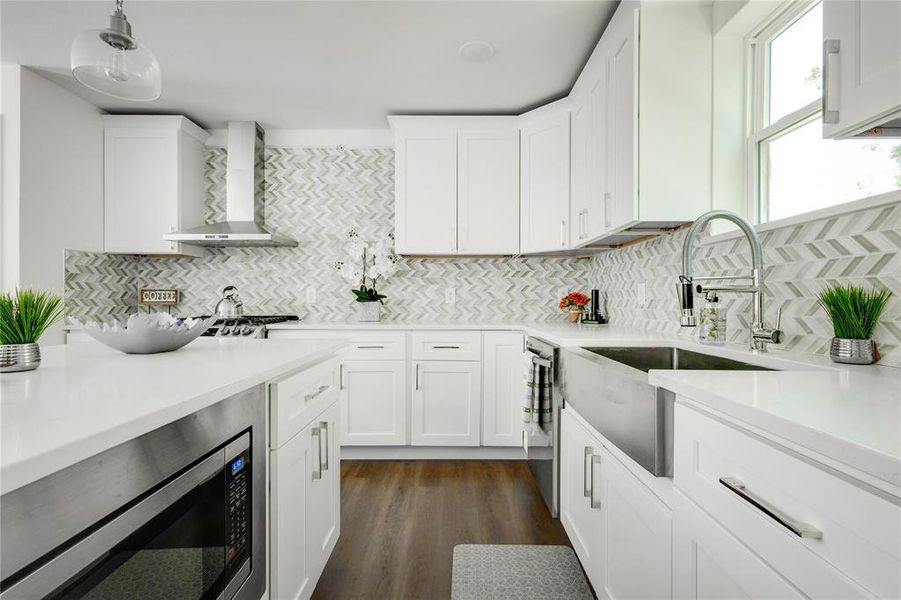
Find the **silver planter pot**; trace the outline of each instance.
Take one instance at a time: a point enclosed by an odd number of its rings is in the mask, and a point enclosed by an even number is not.
[[[380,320],[380,316],[381,302],[360,302],[358,305],[358,321],[363,322],[376,322]]]
[[[876,347],[874,341],[870,339],[863,340],[857,339],[848,339],[835,337],[831,339],[830,350],[830,357],[833,362],[849,364],[855,364],[864,365],[876,363],[877,357]]]
[[[27,344],[12,344],[0,345],[0,373],[5,373],[35,370],[40,365],[41,359],[40,348],[37,343],[29,343]]]

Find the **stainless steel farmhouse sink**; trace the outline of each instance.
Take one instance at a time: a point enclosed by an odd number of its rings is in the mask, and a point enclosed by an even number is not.
[[[652,369],[717,370],[773,370],[752,364],[703,353],[664,346],[660,347],[611,347],[565,348],[560,353],[558,369],[559,384],[565,403],[572,407],[609,440],[655,476],[672,476],[673,420],[674,394],[668,390],[649,385],[647,372]]]
[[[758,370],[767,371],[771,369],[735,360],[672,347],[599,347],[597,348],[585,348],[587,351],[623,364],[634,369],[646,372],[652,369],[710,370]]]

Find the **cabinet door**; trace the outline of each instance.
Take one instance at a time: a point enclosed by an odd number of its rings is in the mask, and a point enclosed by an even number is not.
[[[670,598],[672,593],[671,575],[672,565],[671,533],[672,515],[668,508],[615,458],[604,449],[602,462],[604,531],[602,570],[601,580],[604,592],[610,599],[641,598]]]
[[[603,466],[600,446],[583,425],[565,408],[561,414],[560,501],[560,518],[574,549],[595,589],[601,590],[602,537],[604,524],[602,514],[602,507],[597,504],[601,499],[600,478]]]
[[[448,127],[431,128],[425,127],[412,127],[396,131],[395,179],[396,201],[396,250],[403,254],[451,254],[457,251],[457,154],[455,129]]]
[[[313,427],[306,427],[277,450],[270,452],[271,489],[270,494],[270,596],[274,598],[310,598],[317,578],[316,556],[308,554],[307,539],[312,514],[308,501],[312,486],[319,484],[312,476],[319,457],[313,446],[314,440],[318,442],[318,434],[313,437]]]
[[[606,137],[607,180],[605,201],[607,220],[611,229],[621,229],[638,219],[636,173],[636,140],[637,122],[635,87],[637,79],[636,45],[638,21],[637,12],[622,5],[623,17],[612,20],[604,35],[605,52],[608,57],[607,92],[607,126]]]
[[[515,254],[519,252],[519,134],[517,129],[502,129],[498,130],[461,130],[458,134],[458,185],[457,189],[459,229],[458,234],[458,252],[466,255],[489,254]]]
[[[406,390],[404,361],[349,361],[342,363],[340,372],[341,440],[341,445],[404,445],[406,441]]]
[[[901,113],[901,2],[874,0],[825,0],[823,5],[824,67],[828,89],[824,89],[824,138],[853,134],[877,124],[890,115]]]
[[[569,112],[561,111],[524,124],[521,130],[521,252],[542,252],[569,248],[570,139]]]
[[[518,447],[522,444],[523,368],[523,335],[519,333],[505,332],[485,332],[483,340],[483,375],[482,446],[505,446]]]
[[[588,132],[586,141],[585,168],[586,173],[585,210],[582,227],[584,240],[588,242],[602,235],[609,228],[611,216],[608,212],[606,193],[608,189],[608,178],[607,174],[608,164],[607,150],[608,136],[608,112],[607,107],[608,97],[608,65],[605,61],[588,91],[586,102]]]
[[[731,598],[802,598],[807,597],[786,581],[771,567],[677,490],[674,495],[673,554],[673,597],[681,599],[716,600]]]
[[[312,576],[313,589],[334,547],[340,533],[340,447],[338,443],[338,432],[340,411],[337,404],[333,404],[313,424],[313,428],[319,432],[317,436],[311,436],[313,448],[312,455],[313,460],[319,463],[313,462],[313,472],[309,483],[307,499],[309,520],[307,528],[307,552],[315,569]]]
[[[411,422],[412,446],[480,446],[481,386],[481,366],[480,362],[430,361],[418,361],[413,363],[414,374]]]
[[[178,192],[178,142],[177,131],[174,127],[118,128],[107,127],[104,132],[104,250],[113,253],[143,253],[164,254],[176,251],[176,243],[164,241],[163,234],[179,229]]]
[[[582,245],[588,236],[586,225],[587,218],[590,211],[590,194],[588,181],[591,176],[588,171],[589,159],[589,139],[592,133],[590,125],[591,119],[591,111],[587,97],[575,100],[571,112],[571,169],[570,234],[571,245],[576,246]]]

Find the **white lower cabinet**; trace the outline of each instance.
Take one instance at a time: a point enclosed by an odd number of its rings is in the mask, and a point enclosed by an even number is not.
[[[601,469],[602,485],[601,507],[604,519],[601,570],[602,595],[612,599],[641,598],[670,598],[672,594],[671,572],[672,568],[672,514],[666,506],[616,459],[606,451],[602,451]]]
[[[269,597],[276,599],[309,598],[337,541],[340,531],[340,448],[338,436],[340,413],[336,396],[334,401],[310,423],[270,453],[270,574]]]
[[[482,361],[482,435],[481,445],[486,446],[504,446],[517,447],[522,444],[523,355],[524,336],[517,332],[485,332],[483,336]]]
[[[340,383],[340,401],[342,416],[341,444],[346,446],[355,445],[371,446],[380,445],[404,445],[406,441],[406,374],[404,361],[348,361],[341,364]]]
[[[684,495],[676,491],[674,501],[673,552],[673,597],[680,599],[785,598],[802,598],[807,597],[786,581],[776,570],[755,554]]]
[[[603,459],[600,450],[600,445],[591,435],[584,425],[572,415],[571,409],[564,409],[561,414],[560,505],[560,518],[574,549],[595,589],[599,589],[601,569],[604,521],[600,505],[600,479],[598,475],[603,467],[599,464]]]
[[[561,521],[596,593],[602,598],[620,599],[633,598],[668,598],[672,596],[671,512],[621,461],[605,449],[606,440],[584,422],[572,408],[564,408],[561,417]]]
[[[411,421],[411,437],[413,446],[480,446],[481,390],[481,363],[474,361],[435,361],[413,361],[413,383]]]

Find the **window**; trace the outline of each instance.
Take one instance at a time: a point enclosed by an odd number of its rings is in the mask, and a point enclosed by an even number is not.
[[[891,191],[901,188],[901,139],[861,138],[846,140],[823,140],[822,135],[822,3],[801,0],[793,2],[752,37],[749,55],[751,68],[750,129],[748,145],[754,205],[752,212],[758,222],[766,222]]]

